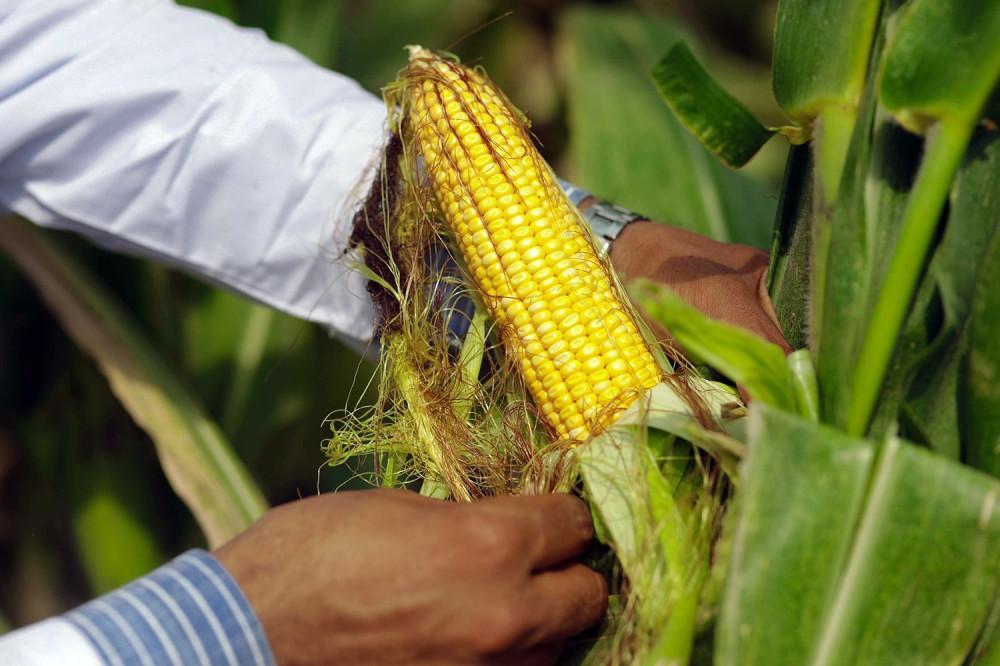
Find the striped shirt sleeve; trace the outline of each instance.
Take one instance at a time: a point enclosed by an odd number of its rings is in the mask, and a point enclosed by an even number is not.
[[[177,666],[209,665],[248,666],[272,666],[275,662],[262,627],[242,592],[225,569],[213,556],[202,550],[191,550],[164,566],[124,587],[81,606],[61,618],[85,636],[103,664],[114,666],[134,665],[153,666],[168,665]]]

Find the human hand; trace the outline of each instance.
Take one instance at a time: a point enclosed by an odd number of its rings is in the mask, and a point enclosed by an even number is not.
[[[243,533],[214,553],[240,585],[261,621],[279,664],[484,664],[552,664],[566,640],[602,618],[608,593],[603,577],[583,565],[567,561],[584,550],[594,535],[589,511],[579,499],[567,494],[494,498],[466,504],[438,501],[401,490],[374,490],[321,495],[274,508]]]
[[[742,328],[778,346],[787,354],[793,351],[782,332],[766,289],[765,280],[769,257],[766,252],[744,245],[719,242],[698,234],[663,224],[640,220],[626,225],[609,247],[609,257],[620,279],[625,283],[638,278],[645,278],[668,285],[685,301],[705,314]],[[667,331],[654,324],[654,329],[661,340],[672,341]]]

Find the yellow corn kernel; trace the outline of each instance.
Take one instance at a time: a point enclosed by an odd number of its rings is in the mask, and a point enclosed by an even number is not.
[[[616,410],[628,407],[641,390],[657,385],[661,374],[605,264],[595,250],[589,233],[502,93],[481,73],[435,55],[420,47],[411,47],[411,57],[404,79],[409,87],[404,94],[406,115],[438,201],[491,315],[499,325],[505,344],[512,350],[538,409],[561,437],[582,441]]]

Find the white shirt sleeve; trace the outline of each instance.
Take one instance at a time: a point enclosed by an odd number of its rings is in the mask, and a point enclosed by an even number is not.
[[[353,209],[363,197],[384,138],[385,105],[348,78],[320,68],[292,50],[273,43],[257,30],[243,29],[212,15],[180,7],[167,0],[10,0],[0,6],[0,205],[41,225],[76,231],[106,247],[151,257],[226,286],[270,306],[325,325],[341,335],[361,341],[371,338],[372,313],[361,276],[342,254]]]
[[[2,663],[20,666],[106,666],[106,663],[83,632],[63,617],[54,617],[5,634],[0,639],[0,657]]]

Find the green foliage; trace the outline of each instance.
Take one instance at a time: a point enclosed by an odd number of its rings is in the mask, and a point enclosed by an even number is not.
[[[775,93],[786,114],[803,127],[813,127],[810,142],[790,153],[775,232],[770,290],[780,319],[795,347],[809,346],[790,359],[801,413],[818,415],[823,425],[797,419],[765,389],[752,406],[731,531],[733,545],[715,647],[717,663],[961,663],[983,649],[995,656],[1000,562],[994,557],[1000,533],[995,504],[1000,482],[961,463],[997,474],[996,374],[1000,357],[995,301],[997,231],[1000,226],[1000,150],[994,123],[980,120],[992,112],[1000,75],[997,4],[923,0],[837,3],[784,0],[779,7],[774,62]],[[718,336],[713,325],[697,331],[668,297],[664,321],[682,332],[676,337],[718,369],[741,381],[732,357],[739,345]],[[776,368],[766,351],[758,350],[759,363]],[[818,394],[818,410],[807,407]]]
[[[684,43],[678,43],[670,49],[652,69],[653,80],[678,118],[714,154],[728,166],[736,168],[743,167],[775,132],[763,127],[744,106],[718,85],[698,62]]]
[[[814,150],[823,196],[831,200],[836,197],[844,161],[868,67],[868,59],[881,4],[880,0],[851,0],[844,2],[833,0],[787,0],[780,3],[776,20],[773,74],[775,96],[782,109],[807,135],[811,131],[815,138]]]
[[[993,555],[1000,544],[1000,516],[993,505],[1000,487],[998,480],[957,465],[894,438],[879,446],[757,405],[752,412],[748,446],[750,452],[742,469],[742,493],[735,526],[735,541],[717,640],[719,663],[778,664],[959,663],[969,650],[990,608],[1000,577],[1000,562]]]
[[[708,317],[683,301],[666,287],[646,282],[641,284],[631,293],[645,313],[667,328],[694,361],[708,363],[746,389],[753,400],[791,412],[798,411],[792,375],[781,349],[746,331]]]
[[[647,75],[664,43],[672,43],[685,34],[675,22],[622,10],[575,9],[567,14],[562,27],[567,49],[569,119],[573,154],[577,170],[572,176],[587,190],[656,219],[722,240],[739,242],[765,247],[774,216],[774,199],[767,189],[721,166],[704,147],[698,144],[664,105]]]
[[[879,82],[879,95],[882,102],[904,127],[915,132],[924,132],[938,122],[959,124],[968,127],[975,125],[986,101],[995,87],[1000,66],[1000,44],[995,38],[1000,32],[1000,4],[990,0],[913,0],[905,7],[896,33],[888,43]]]
[[[88,272],[38,230],[23,221],[8,218],[0,229],[0,246],[25,273],[74,341],[95,360],[114,392],[138,424],[148,432],[156,446],[161,463],[176,492],[185,500],[211,545],[218,545],[242,531],[267,508],[264,498],[215,425],[161,356],[112,297],[105,293]]]

